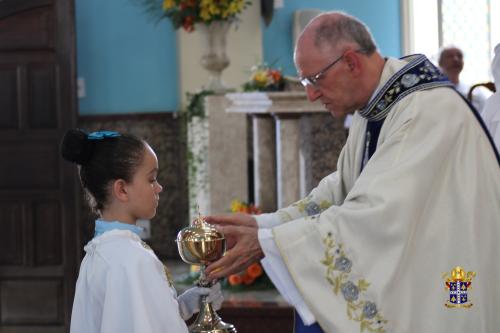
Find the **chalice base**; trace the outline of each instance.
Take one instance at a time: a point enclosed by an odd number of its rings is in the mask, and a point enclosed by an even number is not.
[[[213,308],[211,304],[203,300],[202,303],[201,309],[194,323],[189,326],[189,333],[237,333],[236,328],[231,324],[223,322]]]

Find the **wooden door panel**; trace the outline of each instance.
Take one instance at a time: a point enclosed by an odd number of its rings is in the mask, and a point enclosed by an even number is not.
[[[61,214],[60,201],[48,201],[34,202],[31,210],[33,212],[34,246],[35,251],[34,256],[36,266],[51,265],[62,265],[62,242],[63,238],[62,235]]]
[[[0,51],[35,49],[54,48],[54,14],[53,6],[43,6],[12,13],[10,16],[4,16],[0,23]]]
[[[50,128],[57,129],[59,126],[59,111],[57,107],[56,99],[59,94],[59,90],[56,83],[56,68],[54,64],[46,63],[48,64],[31,64],[28,68],[27,82],[28,92],[27,118],[28,126],[33,129]]]
[[[18,202],[4,202],[0,204],[0,218],[2,231],[0,234],[0,265],[4,266],[19,266],[24,264],[24,254],[23,247],[24,243],[23,234],[24,219],[23,206]]]
[[[62,282],[58,279],[34,280],[24,279],[26,280],[5,280],[0,282],[0,305],[2,309],[1,318],[2,325],[27,324],[37,325],[52,324],[63,324]]]
[[[31,141],[17,142],[15,147],[12,142],[0,143],[0,156],[4,156],[8,157],[0,163],[0,188],[5,190],[10,189],[46,189],[44,190],[56,189],[60,186],[59,165],[60,160],[58,146],[58,142],[43,141],[29,140]]]
[[[0,156],[4,156],[0,163],[0,278],[0,333],[45,333],[68,332],[80,245],[78,241],[77,196],[76,180],[74,167],[62,161],[59,152],[59,142],[65,131],[75,126],[76,114],[74,9],[74,0],[0,0]]]
[[[18,115],[19,111],[18,94],[18,89],[17,66],[13,65],[5,65],[0,67],[0,87],[2,87],[2,92],[0,95],[0,116],[0,129],[16,129],[19,125]]]

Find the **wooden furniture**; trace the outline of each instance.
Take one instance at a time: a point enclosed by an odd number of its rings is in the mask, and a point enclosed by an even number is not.
[[[467,95],[467,99],[472,102],[473,96],[473,92],[476,88],[481,87],[485,87],[491,91],[492,92],[496,92],[496,88],[494,83],[492,82],[486,82],[484,83],[480,83],[472,85]]]
[[[76,77],[74,6],[74,0],[2,0],[0,6],[0,217],[0,332],[45,333],[68,332],[77,270],[79,249],[77,216],[77,180],[75,167],[61,160],[58,143],[67,129],[75,126],[76,114]]]
[[[293,308],[289,306],[275,303],[253,301],[242,301],[237,303],[225,302],[222,309],[218,312],[223,320],[236,326],[238,333],[253,333],[257,332],[262,333],[289,333],[293,332],[294,318]]]

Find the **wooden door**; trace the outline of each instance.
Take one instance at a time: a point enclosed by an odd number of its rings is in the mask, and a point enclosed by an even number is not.
[[[77,262],[77,251],[76,184],[74,168],[61,160],[59,152],[59,141],[65,130],[76,124],[74,5],[73,0],[0,0],[0,333],[21,332],[26,333],[69,332],[69,321],[75,282]]]

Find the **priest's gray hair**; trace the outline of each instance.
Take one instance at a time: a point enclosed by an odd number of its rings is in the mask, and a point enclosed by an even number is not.
[[[322,14],[315,18],[316,19],[326,15],[330,16],[331,18],[324,20],[315,30],[315,36],[314,43],[318,48],[322,48],[323,46],[336,47],[344,43],[355,43],[367,54],[371,54],[377,50],[377,47],[373,37],[368,27],[362,22],[356,18],[350,15],[340,11],[335,11]],[[338,15],[331,16],[331,14],[340,14]]]

